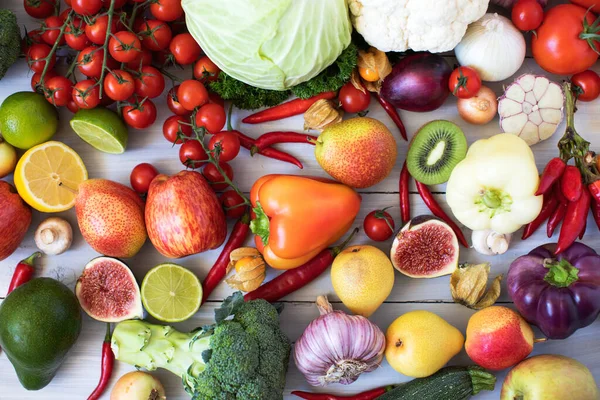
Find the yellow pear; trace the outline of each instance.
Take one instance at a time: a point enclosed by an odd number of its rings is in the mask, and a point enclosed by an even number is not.
[[[439,370],[453,357],[461,351],[464,343],[464,336],[459,330],[434,313],[422,310],[407,312],[396,319],[388,328],[386,335],[386,349],[385,353],[388,363],[398,372],[404,375],[418,378],[430,376]]]
[[[356,314],[368,317],[381,305],[391,292],[394,282],[394,269],[391,262],[386,254],[377,248],[368,245],[350,247],[340,253],[334,260],[331,271],[331,279],[334,290],[346,307]]]

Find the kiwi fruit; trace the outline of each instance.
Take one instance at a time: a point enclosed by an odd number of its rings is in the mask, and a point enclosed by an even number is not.
[[[422,183],[427,185],[444,183],[448,181],[452,171],[459,162],[465,158],[467,150],[467,143],[466,138],[462,130],[454,123],[444,120],[436,120],[428,123],[421,127],[411,141],[407,156],[407,167],[413,178]]]

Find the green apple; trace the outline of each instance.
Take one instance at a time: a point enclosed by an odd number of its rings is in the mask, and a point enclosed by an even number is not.
[[[512,400],[516,399],[523,400],[597,400],[599,395],[598,388],[593,376],[588,368],[576,360],[568,357],[548,354],[535,356],[527,359],[515,366],[506,377],[502,387],[501,400]]]

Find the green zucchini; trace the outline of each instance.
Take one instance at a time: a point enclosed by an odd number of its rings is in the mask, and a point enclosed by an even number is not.
[[[443,368],[431,376],[424,378],[418,378],[405,384],[400,385],[396,387],[377,398],[377,400],[466,400],[477,394],[480,390],[488,390],[493,391],[496,383],[496,377],[492,374],[477,366],[461,367],[453,366]]]

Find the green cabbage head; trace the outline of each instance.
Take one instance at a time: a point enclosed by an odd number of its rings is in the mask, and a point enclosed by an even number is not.
[[[183,0],[182,5],[186,15],[187,28],[211,60],[229,75],[252,86],[274,90],[284,90],[313,78],[320,72],[333,63],[350,42],[352,26],[349,18],[346,0]]]

